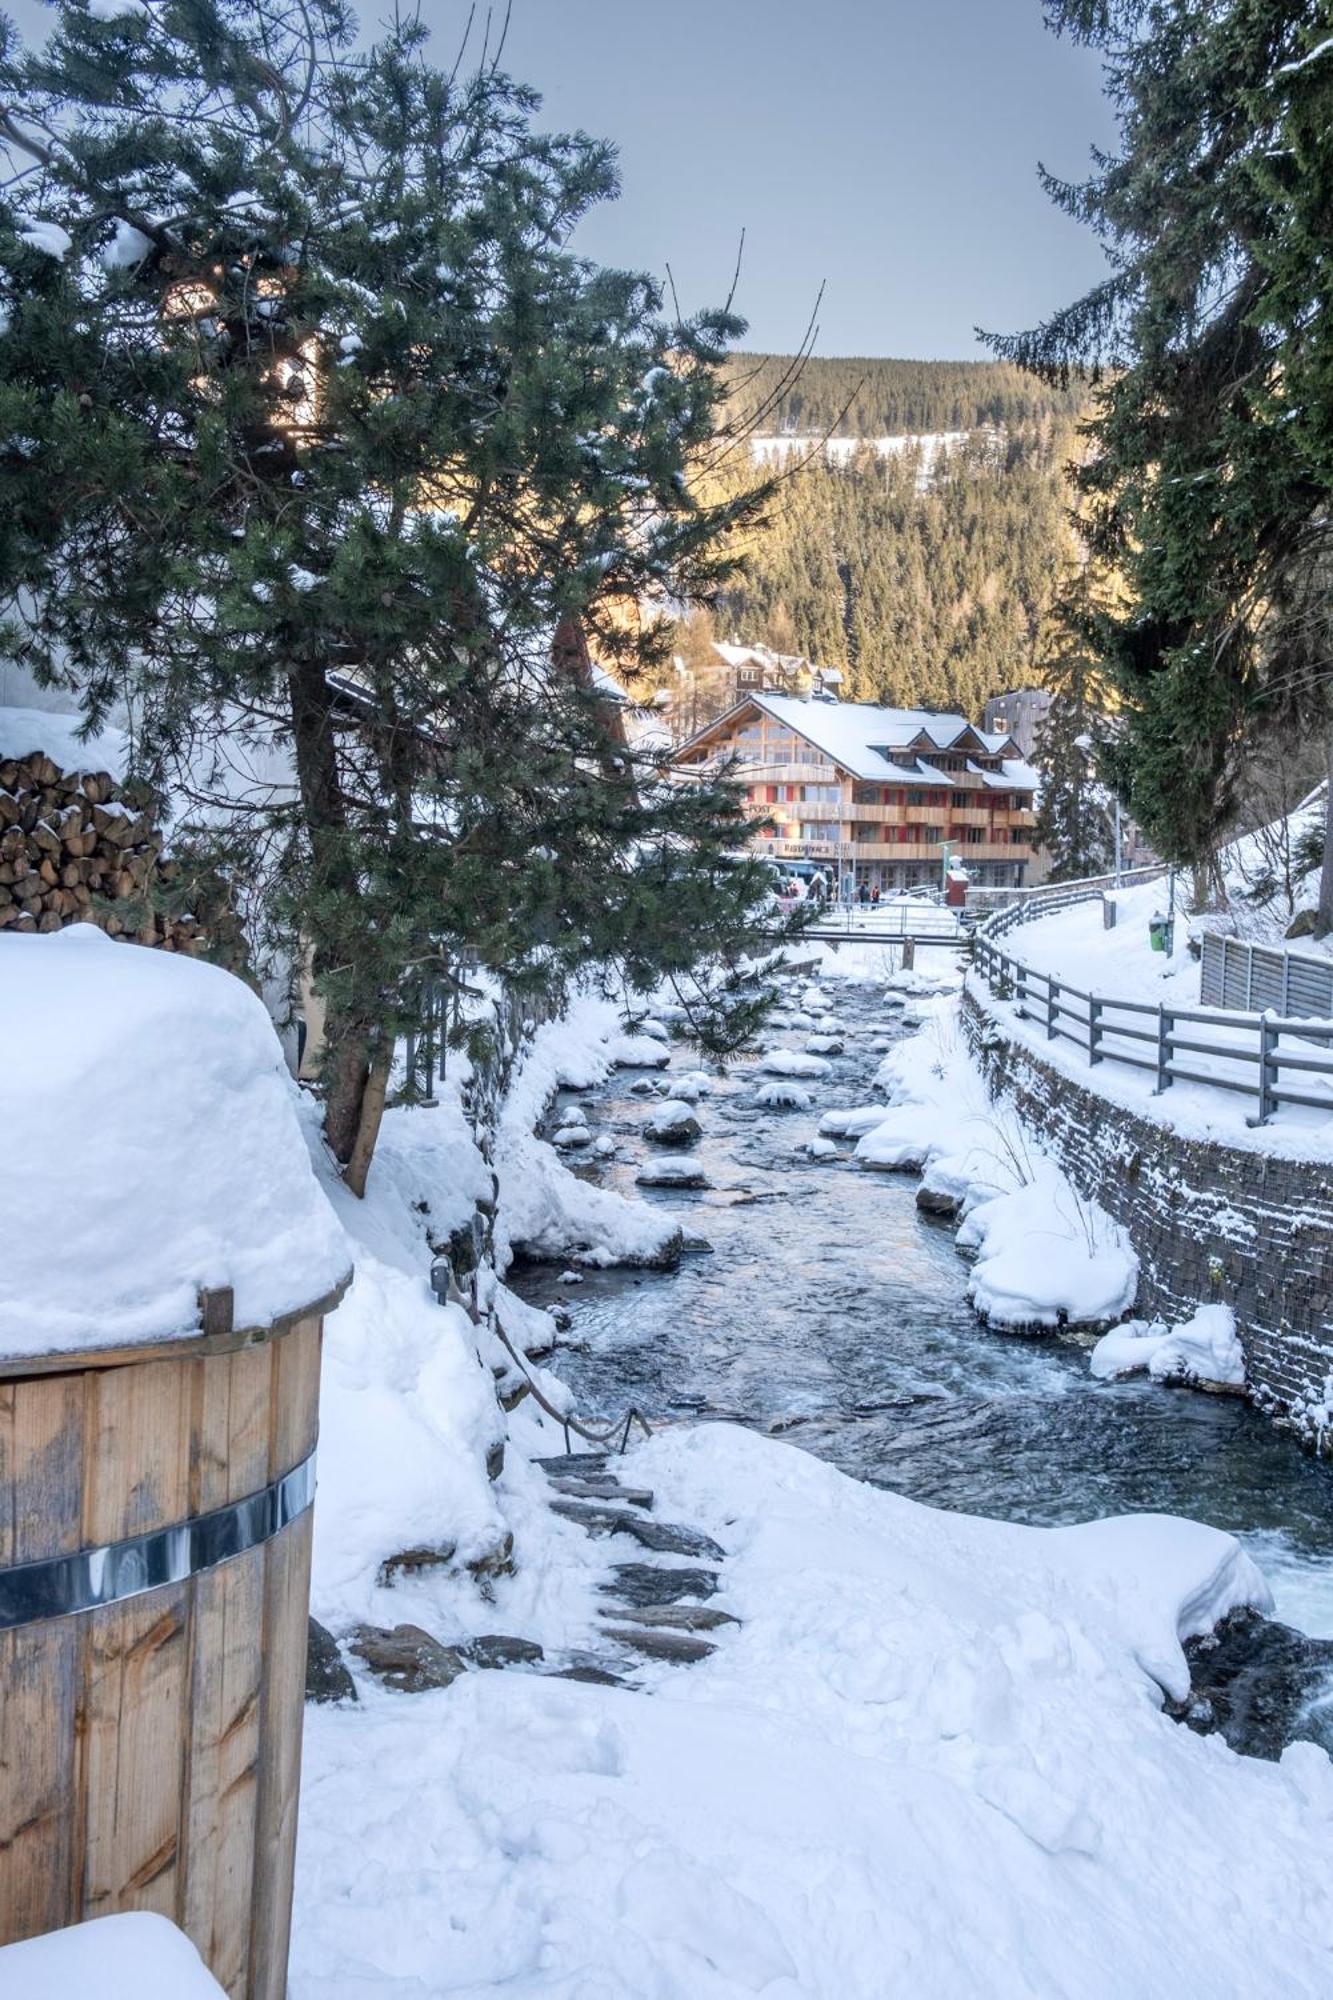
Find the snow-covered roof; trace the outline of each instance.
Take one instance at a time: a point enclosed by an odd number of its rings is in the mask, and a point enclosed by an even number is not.
[[[0,934],[0,1044],[14,1057],[0,1068],[0,1127],[12,1167],[6,1183],[5,1253],[0,1262],[0,1357],[10,1359],[183,1338],[199,1332],[198,1292],[231,1287],[237,1327],[265,1325],[336,1290],[350,1263],[346,1238],[316,1180],[300,1122],[299,1098],[263,1004],[244,982],[213,965],[110,939],[88,924],[46,935]]]
[[[992,755],[1015,747],[1009,734],[983,732],[961,715],[804,699],[758,691],[745,700],[798,733],[855,777],[872,780],[903,769],[890,755],[923,743],[941,753],[959,746]],[[936,770],[930,774],[933,783],[948,785],[958,781]],[[1022,788],[1020,780],[1012,780],[1014,787]]]

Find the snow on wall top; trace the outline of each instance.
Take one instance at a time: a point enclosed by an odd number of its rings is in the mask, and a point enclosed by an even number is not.
[[[121,730],[107,727],[83,740],[78,736],[84,719],[77,712],[49,711],[15,707],[0,707],[0,759],[20,759],[39,752],[51,758],[63,771],[108,772],[118,780],[124,776],[128,758],[128,746]]]
[[[51,935],[0,935],[0,1131],[4,1136],[5,1255],[0,1261],[0,1359],[172,1339],[199,1331],[198,1291],[232,1286],[237,1326],[263,1325],[326,1294],[344,1279],[350,1260],[346,1238],[315,1178],[297,1113],[297,1097],[263,1004],[239,979],[209,964],[112,941],[87,924]]]

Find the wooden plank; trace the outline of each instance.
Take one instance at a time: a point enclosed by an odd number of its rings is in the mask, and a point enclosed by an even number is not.
[[[83,1637],[84,1706],[79,1777],[83,1845],[81,1914],[85,1919],[129,1908],[177,1917],[185,1731],[190,1672],[188,1586],[179,1584],[81,1617]],[[178,1521],[188,1514],[192,1463],[191,1436],[195,1405],[194,1364],[181,1360],[158,1360],[141,1368],[98,1373],[87,1377],[83,1525],[84,1542],[93,1546]]]
[[[0,1635],[0,1945],[62,1926],[76,1916],[73,1823],[69,1808],[75,1778],[77,1631],[73,1621],[50,1621]],[[18,1563],[77,1549],[80,1535],[82,1387],[77,1377],[0,1386],[0,1563]]]
[[[185,1881],[181,1922],[212,1972],[233,2000],[244,2000],[248,1985],[260,1736],[265,1550],[259,1547],[198,1578],[194,1590]]]
[[[316,1446],[318,1431],[318,1405],[322,1333],[322,1321],[310,1317],[274,1346],[273,1418],[268,1477],[273,1480],[305,1459]]]
[[[164,1360],[133,1370],[110,1370],[88,1378],[85,1436],[83,1531],[84,1545],[96,1546],[185,1519],[188,1512],[191,1460],[192,1364],[181,1360]]]
[[[251,2000],[285,2000],[299,1787],[313,1509],[309,1509],[267,1545],[264,1602],[264,1670],[251,1947]]]
[[[188,1584],[151,1591],[142,1598],[85,1615],[81,1620],[85,1678],[81,1775],[84,1834],[82,1919],[128,1910],[146,1910],[178,1918],[185,1719],[189,1685]]]

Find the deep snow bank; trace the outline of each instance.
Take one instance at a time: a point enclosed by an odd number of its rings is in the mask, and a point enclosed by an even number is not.
[[[349,1245],[312,1173],[297,1114],[298,1096],[263,1004],[239,979],[207,963],[110,940],[89,924],[46,935],[0,935],[0,1126],[7,1162],[4,1256],[0,1260],[0,1352],[11,1355],[167,1339],[197,1330],[199,1289],[232,1286],[237,1326],[264,1324],[329,1292],[346,1276]]]
[[[1015,1330],[1070,1324],[1095,1326],[1118,1318],[1133,1304],[1139,1269],[1126,1232],[1097,1204],[1082,1197],[1009,1106],[993,1101],[965,1042],[952,996],[921,1002],[921,1027],[888,1053],[875,1077],[892,1101],[876,1121],[873,1106],[825,1119],[826,1128],[857,1138],[855,1155],[868,1167],[922,1170],[925,1195],[939,1208],[960,1213],[959,1247],[977,1253],[967,1288],[975,1307],[992,1325]]]
[[[742,1618],[709,1661],[646,1692],[577,1686],[517,1673],[468,1675],[439,1696],[373,1695],[362,1711],[309,1714],[292,1987],[294,2000],[521,1995],[527,2000],[730,2000],[759,1993],[805,2000],[957,2000],[958,1994],[1232,1997],[1325,1990],[1333,1948],[1333,1898],[1326,1864],[1333,1772],[1322,1751],[1298,1744],[1277,1764],[1255,1763],[1180,1728],[1160,1713],[1161,1691],[1187,1685],[1180,1640],[1243,1604],[1267,1607],[1264,1583],[1230,1536],[1185,1522],[1148,1516],[1046,1531],[935,1512],[855,1482],[798,1450],[722,1425],[662,1433],[629,1462],[674,1516],[708,1522],[729,1547],[722,1602]]]
[[[501,1199],[496,1241],[502,1269],[514,1254],[592,1265],[652,1265],[670,1261],[680,1243],[680,1227],[665,1211],[579,1179],[534,1129],[560,1087],[586,1088],[604,1079],[614,1065],[660,1067],[670,1056],[660,1042],[645,1035],[625,1035],[614,1005],[590,995],[574,1001],[565,1016],[540,1028],[525,1055],[501,1113],[494,1144]]]

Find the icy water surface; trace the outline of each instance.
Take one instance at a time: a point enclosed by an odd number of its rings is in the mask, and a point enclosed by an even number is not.
[[[618,1153],[595,1177],[668,1208],[713,1248],[686,1256],[676,1273],[587,1272],[582,1284],[566,1288],[551,1267],[519,1271],[518,1288],[536,1303],[566,1306],[573,1323],[551,1365],[575,1388],[582,1411],[610,1416],[635,1403],[651,1418],[729,1418],[787,1438],[853,1474],[931,1504],[1047,1525],[1133,1510],[1182,1513],[1236,1532],[1262,1565],[1277,1595],[1277,1616],[1312,1634],[1333,1635],[1333,1468],[1312,1461],[1240,1402],[1134,1381],[1109,1386],[1090,1379],[1086,1345],[1069,1338],[999,1336],[981,1325],[966,1301],[967,1264],[954,1247],[953,1230],[916,1210],[916,1176],[865,1172],[844,1143],[835,1162],[815,1165],[799,1154],[826,1109],[873,1100],[870,1082],[888,1039],[901,1031],[881,989],[826,981],[824,991],[849,1032],[828,1078],[803,1084],[813,1099],[809,1112],[758,1110],[754,1064],[738,1065],[699,1106],[704,1138],[688,1155],[662,1153],[640,1136],[648,1101],[630,1094],[637,1072],[623,1072],[580,1101],[594,1127],[617,1138]],[[645,1158],[697,1161],[714,1185],[699,1194],[637,1190],[633,1177]],[[779,1039],[799,1049],[806,1033],[792,1030]],[[694,1066],[680,1051],[672,1069]]]

